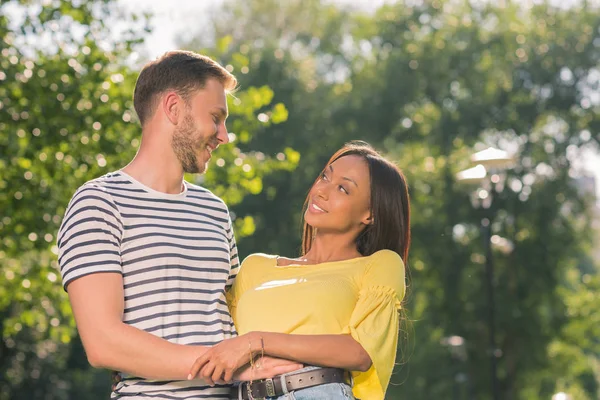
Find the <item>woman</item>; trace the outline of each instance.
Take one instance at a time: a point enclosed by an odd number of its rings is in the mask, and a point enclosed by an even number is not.
[[[254,254],[245,259],[228,297],[229,306],[240,336],[225,341],[207,351],[193,366],[190,376],[200,375],[209,381],[230,382],[235,371],[249,362],[256,368],[255,356],[263,354],[295,361],[312,366],[271,380],[242,383],[233,398],[349,399],[353,396],[364,399],[383,399],[394,366],[399,326],[398,311],[405,293],[405,268],[410,242],[410,215],[408,191],[404,176],[397,167],[382,157],[365,142],[353,142],[345,146],[333,155],[311,189],[305,202],[302,257],[295,259],[263,254]],[[343,371],[353,371],[350,376]]]

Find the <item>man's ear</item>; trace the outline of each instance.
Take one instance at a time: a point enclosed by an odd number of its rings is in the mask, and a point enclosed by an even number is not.
[[[178,124],[182,114],[183,99],[176,93],[171,91],[162,96],[160,106],[168,120],[174,125]]]

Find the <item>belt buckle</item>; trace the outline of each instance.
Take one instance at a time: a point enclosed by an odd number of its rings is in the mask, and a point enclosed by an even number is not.
[[[272,379],[266,379],[265,382],[267,394],[268,397],[275,397],[275,390],[274,385]],[[266,400],[266,397],[253,397],[252,392],[252,383],[248,382],[246,386],[248,398],[250,400]]]
[[[267,397],[276,397],[275,388],[273,380],[271,378],[267,378],[265,381],[265,382]]]

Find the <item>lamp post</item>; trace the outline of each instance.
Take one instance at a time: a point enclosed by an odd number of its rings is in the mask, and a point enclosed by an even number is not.
[[[562,392],[558,392],[560,393],[557,393],[552,396],[552,400],[572,400],[572,396],[569,395],[569,394]]]
[[[445,337],[440,340],[441,345],[449,349],[450,354],[453,365],[453,399],[458,400],[462,397],[460,387],[461,384],[468,383],[468,375],[462,371],[464,367],[464,363],[467,359],[467,354],[465,342],[465,339],[460,336],[455,335],[451,336]]]
[[[501,353],[496,344],[494,276],[494,269],[492,249],[492,228],[495,212],[492,206],[494,194],[501,192],[504,188],[504,183],[499,175],[514,164],[514,158],[504,151],[490,147],[472,155],[471,160],[476,166],[457,173],[457,181],[462,183],[478,185],[478,189],[474,194],[474,203],[479,203],[481,207],[487,210],[486,215],[481,221],[481,230],[484,241],[485,257],[485,267],[488,313],[487,317],[490,363],[492,400],[499,400],[499,387],[497,371],[497,360]]]

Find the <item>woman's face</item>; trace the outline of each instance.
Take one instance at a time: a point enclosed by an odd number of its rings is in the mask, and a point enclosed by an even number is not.
[[[347,155],[338,159],[327,167],[318,180],[310,190],[308,206],[304,216],[306,222],[323,233],[345,233],[355,231],[357,235],[367,225],[371,223],[370,202],[370,180],[368,163],[361,157],[356,155]]]

